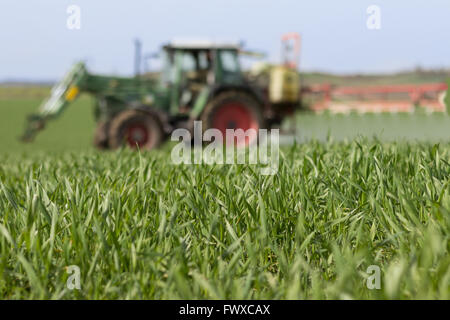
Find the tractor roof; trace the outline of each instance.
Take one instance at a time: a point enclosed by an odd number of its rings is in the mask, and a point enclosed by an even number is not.
[[[163,48],[167,50],[201,50],[218,49],[239,50],[241,46],[238,42],[217,42],[206,40],[182,40],[176,39],[167,44]]]

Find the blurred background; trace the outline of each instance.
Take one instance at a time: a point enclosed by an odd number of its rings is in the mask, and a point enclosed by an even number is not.
[[[50,125],[32,145],[22,145],[16,140],[23,128],[25,115],[36,110],[42,100],[48,96],[51,85],[58,81],[75,62],[84,60],[89,70],[94,73],[129,76],[134,72],[134,39],[141,39],[144,52],[157,52],[163,44],[174,38],[206,38],[215,41],[241,41],[245,48],[265,53],[267,62],[276,63],[281,60],[280,37],[287,32],[297,32],[302,36],[299,67],[303,86],[327,84],[338,86],[356,86],[445,83],[450,76],[450,22],[448,18],[450,2],[443,0],[416,1],[412,0],[376,1],[355,0],[302,2],[281,0],[277,1],[216,1],[206,0],[188,1],[165,0],[113,2],[104,0],[44,0],[33,2],[22,0],[3,0],[0,4],[0,104],[0,152],[46,150],[74,150],[91,148],[94,123],[92,115],[92,97],[84,95],[73,104],[61,118]],[[405,113],[389,112],[347,112],[335,114],[331,112],[309,112],[297,114],[282,124],[287,128],[296,128],[295,134],[301,141],[313,138],[324,139],[330,135],[336,139],[349,139],[359,135],[372,136],[376,135],[387,140],[400,139],[437,141],[448,139],[449,118],[445,112],[429,112],[425,110]],[[69,29],[66,24],[70,14],[66,11],[73,4],[81,9],[81,29]],[[380,7],[380,29],[369,29],[366,23],[370,17],[366,9],[372,5]],[[243,61],[244,68],[250,69],[254,60]],[[159,64],[151,64],[149,69],[159,69]]]

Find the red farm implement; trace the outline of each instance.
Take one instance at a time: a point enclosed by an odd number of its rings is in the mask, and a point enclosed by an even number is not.
[[[334,87],[328,84],[314,85],[302,89],[302,97],[309,102],[310,108],[317,112],[328,110],[335,113],[344,113],[354,111],[363,113],[366,112],[411,112],[418,108],[422,108],[430,112],[444,112],[446,108],[445,96],[449,86],[445,83],[431,83],[433,84],[405,85],[386,85],[361,87],[357,86]]]

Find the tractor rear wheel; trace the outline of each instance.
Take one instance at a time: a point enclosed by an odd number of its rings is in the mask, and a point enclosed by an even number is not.
[[[159,146],[163,140],[164,135],[161,123],[156,115],[138,110],[127,110],[118,114],[111,122],[109,129],[109,146],[114,149],[124,145],[132,149],[150,150]]]
[[[225,142],[226,136],[226,129],[241,129],[245,132],[250,129],[256,130],[256,135],[251,137],[247,136],[241,141],[235,139],[231,144],[238,146],[247,146],[257,142],[258,136],[258,130],[264,128],[264,120],[261,105],[251,95],[244,92],[236,91],[228,91],[218,95],[206,106],[201,118],[204,129],[214,128],[219,130],[222,134]]]

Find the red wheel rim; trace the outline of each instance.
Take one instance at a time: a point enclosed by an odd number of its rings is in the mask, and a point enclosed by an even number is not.
[[[146,145],[149,140],[150,136],[149,132],[146,126],[142,124],[138,123],[134,124],[132,124],[127,127],[126,132],[126,140],[128,145],[133,148],[136,148],[136,146],[142,147],[142,146]]]
[[[232,102],[222,106],[215,112],[213,121],[212,122],[213,128],[220,130],[223,136],[225,142],[226,136],[226,129],[241,129],[245,132],[250,129],[254,129],[256,134],[255,136],[250,137],[246,136],[244,141],[239,141],[236,137],[233,142],[227,140],[227,144],[235,144],[239,146],[245,145],[246,146],[252,143],[256,139],[257,135],[257,131],[259,128],[259,123],[256,118],[254,114],[244,104],[237,102]]]

